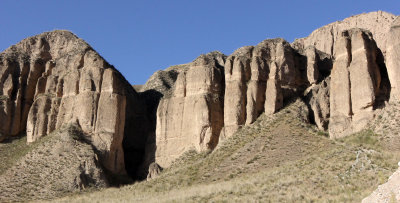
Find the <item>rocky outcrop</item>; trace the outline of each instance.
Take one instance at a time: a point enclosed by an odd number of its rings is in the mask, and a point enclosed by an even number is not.
[[[327,130],[328,128],[330,113],[330,105],[329,101],[330,95],[330,77],[328,77],[317,85],[313,85],[308,88],[305,92],[305,97],[308,105],[309,105],[311,112],[310,111],[311,122],[314,122],[320,130]]]
[[[400,98],[400,17],[397,17],[396,19],[391,26],[390,30],[388,34],[387,43],[386,64],[391,86],[391,100],[399,100]]]
[[[219,135],[224,122],[223,117],[223,96],[224,84],[223,65],[219,59],[211,55],[202,55],[192,63],[187,69],[179,73],[171,94],[164,95],[159,104],[157,111],[156,142],[157,149],[155,158],[157,163],[164,168],[169,166],[172,161],[190,149],[194,149],[201,151],[215,148],[218,142]]]
[[[259,115],[264,112],[271,115],[283,106],[284,99],[288,97],[299,88],[302,82],[300,71],[296,65],[294,56],[295,54],[289,43],[282,39],[266,40],[254,47],[243,47],[237,50],[231,55],[227,59],[225,66],[225,78],[226,82],[224,108],[224,128],[223,137],[230,137],[240,126],[254,122]]]
[[[356,15],[345,19],[342,21],[338,21],[324,26],[312,32],[309,36],[304,38],[296,39],[292,46],[298,49],[304,49],[309,46],[315,46],[315,48],[327,54],[334,55],[335,51],[335,45],[337,41],[341,38],[341,33],[346,30],[354,28],[359,28],[369,30],[373,35],[378,47],[379,47],[384,54],[386,50],[386,41],[388,32],[393,21],[397,17],[394,15],[386,12],[380,11],[376,11],[378,12],[373,12]]]
[[[86,43],[68,31],[52,31],[28,38],[0,53],[0,94],[2,98],[0,108],[0,120],[7,124],[0,127],[0,132],[9,135],[17,135],[26,129],[28,142],[33,142],[71,122],[79,125],[87,135],[87,139],[98,151],[103,164],[107,169],[116,174],[125,174],[124,153],[122,143],[124,139],[130,140],[130,143],[136,143],[138,151],[142,147],[146,134],[145,124],[136,122],[145,114],[138,98],[137,94],[120,73],[111,66]]]
[[[322,130],[329,130],[332,138],[343,136],[362,129],[372,116],[379,100],[387,101],[390,88],[386,73],[385,56],[392,90],[392,98],[399,97],[397,86],[399,41],[398,26],[399,22],[394,15],[383,12],[374,12],[355,16],[328,25],[314,31],[310,36],[297,40],[291,44],[282,39],[268,39],[255,46],[241,47],[228,57],[218,52],[203,55],[191,63],[174,66],[155,73],[144,86],[136,86],[138,93],[126,81],[123,76],[94,51],[87,43],[66,31],[53,31],[26,39],[0,54],[0,122],[0,138],[16,135],[26,130],[28,143],[34,142],[67,124],[74,123],[82,129],[88,142],[94,146],[105,168],[116,174],[128,174],[146,179],[150,163],[156,162],[162,167],[168,167],[172,161],[190,149],[201,151],[214,149],[220,140],[233,135],[241,126],[253,123],[262,113],[272,114],[282,108],[289,99],[301,96],[307,103],[311,114],[308,118]]]
[[[330,87],[330,113],[329,130],[330,136],[334,138],[344,136],[360,130],[364,128],[373,115],[372,113],[376,96],[379,90],[381,80],[380,69],[376,62],[377,47],[370,32],[358,28],[342,32],[335,45],[335,61],[332,69]]]

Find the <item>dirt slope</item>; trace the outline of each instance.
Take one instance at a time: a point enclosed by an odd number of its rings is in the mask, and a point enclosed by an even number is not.
[[[234,136],[226,140],[213,152],[206,152],[198,154],[193,151],[188,152],[169,168],[163,171],[159,177],[147,182],[143,182],[119,188],[113,188],[77,196],[67,197],[56,201],[75,202],[97,201],[102,202],[124,202],[128,201],[149,202],[169,202],[173,201],[186,202],[211,201],[244,201],[301,202],[318,201],[359,202],[364,197],[371,193],[378,185],[386,181],[389,176],[396,170],[398,157],[397,153],[386,146],[380,144],[380,136],[368,130],[343,139],[330,140],[325,133],[304,122],[306,107],[298,100],[276,114],[271,116],[262,115],[255,123],[242,129]]]

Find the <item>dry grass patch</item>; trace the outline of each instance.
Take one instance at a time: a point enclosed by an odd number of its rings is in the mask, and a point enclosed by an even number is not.
[[[294,202],[358,202],[386,180],[396,169],[399,156],[381,145],[379,135],[367,130],[343,139],[331,140],[327,137],[325,132],[318,131],[315,127],[303,122],[302,112],[297,111],[303,104],[298,101],[272,116],[262,115],[256,122],[239,130],[234,136],[224,141],[215,151],[199,153],[192,151],[186,153],[169,168],[163,171],[159,177],[151,181],[138,183],[119,188],[107,189],[98,192],[65,198],[58,201],[75,202],[97,201],[104,202],[112,201],[117,202],[131,201],[158,202],[180,202],[229,201]]]

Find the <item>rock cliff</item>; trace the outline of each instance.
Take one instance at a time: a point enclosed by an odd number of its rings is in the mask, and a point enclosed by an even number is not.
[[[224,78],[224,82],[215,94],[223,95],[223,107],[222,128],[218,140],[222,140],[233,135],[241,126],[251,124],[262,113],[271,114],[283,107],[285,103],[293,98],[300,97],[306,102],[310,110],[309,120],[314,123],[322,130],[328,130],[331,138],[335,138],[345,136],[363,129],[374,116],[374,110],[381,107],[389,99],[390,89],[396,86],[388,79],[392,74],[395,79],[396,69],[386,71],[385,57],[393,63],[387,67],[396,66],[396,44],[397,40],[395,16],[385,12],[378,11],[354,16],[328,25],[314,31],[308,37],[299,39],[291,44],[282,39],[268,39],[255,46],[248,46],[240,48],[226,58],[225,63],[220,63]],[[186,92],[185,86],[198,82],[187,75],[194,68],[187,64],[174,67],[174,71],[180,71],[178,78],[173,85],[173,93],[162,99],[157,111],[156,133],[157,145],[156,162],[164,162],[163,157],[168,157],[168,164],[160,164],[164,168],[179,155],[193,147],[199,150],[205,149],[202,145],[203,132],[198,130],[184,117],[187,110],[187,103],[195,102],[197,98],[184,96]],[[220,109],[213,114],[209,104],[208,108],[189,108],[195,119],[197,114],[211,115],[220,114]],[[196,122],[197,126],[212,125],[205,122]],[[214,70],[212,65],[207,71]],[[205,94],[212,94],[209,89]],[[203,90],[197,92],[202,95]],[[199,72],[198,76],[204,77]],[[206,120],[211,120],[209,115]],[[189,125],[191,130],[186,130]]]
[[[400,74],[400,59],[400,19],[398,16],[395,21],[394,20],[392,24],[388,34],[386,48],[387,46],[386,61],[387,69],[390,81],[391,87],[391,99],[395,100],[399,100],[400,98]]]
[[[315,46],[319,50],[330,55],[334,55],[335,51],[335,45],[336,41],[340,38],[342,32],[354,28],[358,28],[368,30],[372,33],[377,44],[384,54],[386,50],[386,44],[387,36],[393,21],[396,17],[395,15],[386,12],[380,11],[376,12],[365,13],[353,16],[352,16],[341,21],[338,21],[324,26],[312,32],[308,37],[298,39],[297,38],[293,44],[294,47],[303,49],[309,46]]]
[[[270,40],[266,40],[254,47],[244,47],[237,50],[231,55],[227,59],[225,66],[225,80],[226,85],[225,89],[224,114],[224,130],[223,137],[230,137],[240,126],[254,122],[259,115],[264,112],[268,114],[274,113],[282,107],[285,99],[293,94],[301,85],[301,76],[298,64],[295,61],[295,53],[288,42],[282,39],[274,39]]]
[[[342,137],[363,129],[374,116],[375,109],[384,107],[389,99],[400,98],[398,79],[399,53],[399,17],[383,12],[373,12],[355,16],[328,25],[314,31],[308,37],[299,39],[291,44],[281,38],[264,40],[257,45],[239,48],[228,57],[217,51],[202,55],[192,62],[157,71],[143,86],[136,86],[138,93],[112,65],[108,64],[91,46],[68,31],[52,31],[28,38],[0,53],[0,122],[0,139],[26,132],[28,143],[35,142],[66,125],[77,125],[84,133],[86,142],[93,146],[103,166],[113,174],[128,174],[139,179],[146,179],[149,166],[157,166],[153,175],[171,163],[185,152],[192,149],[199,151],[212,150],[225,138],[232,136],[242,126],[251,124],[262,114],[274,114],[293,99],[301,98],[307,106],[308,118],[304,119],[316,124],[319,129],[329,131],[331,138]]]
[[[138,123],[145,114],[136,93],[122,75],[109,64],[86,43],[68,31],[52,31],[28,38],[0,53],[0,93],[1,97],[0,118],[4,125],[0,126],[0,131],[3,135],[14,136],[26,130],[28,143],[33,142],[61,127],[66,124],[75,123],[88,135],[87,139],[98,151],[103,164],[112,173],[125,174],[124,153],[122,143],[124,139],[134,144],[128,147],[144,150],[143,144],[146,136],[143,121]]]
[[[353,30],[343,31],[335,44],[335,61],[333,65],[331,76],[330,109],[330,115],[329,132],[332,137],[336,137],[345,136],[363,129],[372,118],[372,113],[375,103],[376,96],[378,93],[381,81],[380,69],[377,64],[376,60],[377,48],[370,32],[359,29],[351,29]]]
[[[210,149],[214,149],[218,142],[219,135],[223,126],[223,101],[224,79],[223,71],[224,59],[223,55],[206,54],[201,56],[189,65],[186,70],[180,72],[177,78],[173,89],[169,95],[164,95],[158,106],[157,113],[156,142],[157,149],[155,157],[156,162],[162,167],[166,167],[170,165],[173,160],[177,158],[185,152],[193,148],[199,151]]]

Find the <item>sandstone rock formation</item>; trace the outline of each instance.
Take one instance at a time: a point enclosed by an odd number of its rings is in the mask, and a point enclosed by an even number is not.
[[[316,30],[308,37],[296,40],[292,45],[281,39],[266,40],[255,46],[241,47],[228,57],[224,65],[225,84],[223,106],[223,126],[220,136],[220,140],[233,135],[241,126],[251,124],[261,113],[272,114],[279,110],[289,98],[297,97],[302,91],[310,109],[310,120],[316,124],[321,130],[329,130],[331,138],[348,135],[362,129],[373,116],[373,110],[381,103],[387,100],[390,89],[383,57],[386,50],[386,39],[391,24],[396,16],[383,12],[372,12],[351,17],[339,22],[333,23]],[[183,122],[170,119],[168,124],[165,120],[161,125],[161,120],[157,120],[157,140],[177,140],[190,135],[181,137],[174,133],[169,134],[163,133],[163,138],[159,137],[159,126],[181,126]],[[190,67],[186,64],[175,67],[169,70],[180,71],[174,92],[167,100],[173,100],[180,96],[176,95],[176,87],[183,86],[188,81],[184,75]],[[183,107],[175,109],[171,107],[166,108],[163,100],[159,106],[157,118],[167,115],[182,115]],[[169,154],[169,151],[163,151],[166,145],[157,143],[157,153]],[[179,147],[180,155],[194,144],[190,144],[185,147]],[[199,132],[193,131],[189,133],[197,139]],[[192,143],[188,140],[179,143]],[[174,130],[182,127],[173,127]]]
[[[132,142],[137,141],[138,149],[142,148],[146,136],[143,132],[143,123],[136,123],[145,112],[141,108],[136,93],[119,72],[110,65],[85,42],[68,31],[52,31],[28,38],[0,53],[0,94],[2,98],[0,108],[0,120],[6,123],[0,127],[0,132],[7,135],[17,135],[26,129],[28,142],[33,142],[71,122],[78,124],[88,136],[87,138],[99,152],[104,166],[113,173],[120,174],[125,174],[124,153],[122,146],[123,139],[128,139]]]
[[[151,162],[156,162],[162,167],[168,167],[172,161],[190,149],[201,151],[214,149],[220,140],[233,135],[241,126],[253,123],[262,113],[273,114],[292,98],[301,97],[308,105],[309,118],[305,119],[314,122],[321,130],[329,130],[331,138],[344,136],[362,129],[373,116],[374,109],[387,100],[391,85],[392,98],[400,97],[398,88],[399,28],[399,19],[395,20],[395,16],[384,12],[374,12],[355,16],[328,25],[314,31],[310,36],[297,40],[291,44],[282,39],[268,39],[255,46],[241,47],[227,57],[217,51],[203,55],[190,63],[175,66],[156,72],[144,86],[135,86],[140,92],[136,92],[123,76],[94,51],[87,43],[66,31],[55,31],[41,34],[24,40],[0,54],[0,122],[0,138],[17,135],[26,130],[28,143],[35,142],[67,124],[74,123],[84,132],[86,141],[93,146],[105,168],[115,174],[128,174],[145,179]]]
[[[330,105],[329,101],[330,95],[330,77],[328,77],[317,85],[313,85],[308,88],[305,92],[305,96],[308,104],[310,108],[312,115],[310,116],[314,119],[312,119],[320,130],[327,130],[328,128],[330,113]]]
[[[309,36],[304,38],[296,39],[293,45],[295,48],[299,48],[303,49],[309,46],[315,46],[315,48],[327,54],[334,55],[335,51],[335,45],[336,41],[340,38],[342,32],[349,29],[355,28],[359,28],[369,30],[373,35],[378,47],[379,47],[384,54],[386,50],[386,41],[388,32],[392,23],[396,16],[387,12],[377,11],[378,12],[373,12],[356,15],[324,26],[312,32]]]
[[[365,127],[368,122],[372,117],[372,112],[375,101],[375,97],[379,89],[381,80],[380,69],[376,62],[377,47],[370,32],[358,28],[342,32],[335,45],[335,61],[332,68],[330,89],[330,113],[329,132],[331,137],[341,137],[360,130]]]
[[[224,114],[224,130],[223,137],[230,137],[240,126],[254,122],[259,115],[264,112],[268,114],[274,113],[283,106],[284,99],[290,94],[296,91],[302,82],[300,72],[295,63],[294,52],[289,43],[282,39],[266,40],[254,47],[244,47],[240,48],[227,58],[225,66],[225,80],[226,85],[225,89]]]
[[[400,98],[400,43],[400,17],[397,17],[395,21],[392,24],[389,33],[387,37],[387,43],[386,64],[389,77],[391,86],[391,100],[399,100]]]
[[[175,83],[173,90],[170,95],[164,95],[160,102],[157,112],[156,141],[157,150],[156,153],[156,162],[163,168],[168,167],[172,161],[187,151],[193,148],[199,151],[212,149],[217,145],[220,132],[223,125],[223,94],[224,84],[223,65],[219,59],[212,55],[202,55],[192,63],[188,69],[180,72]]]

